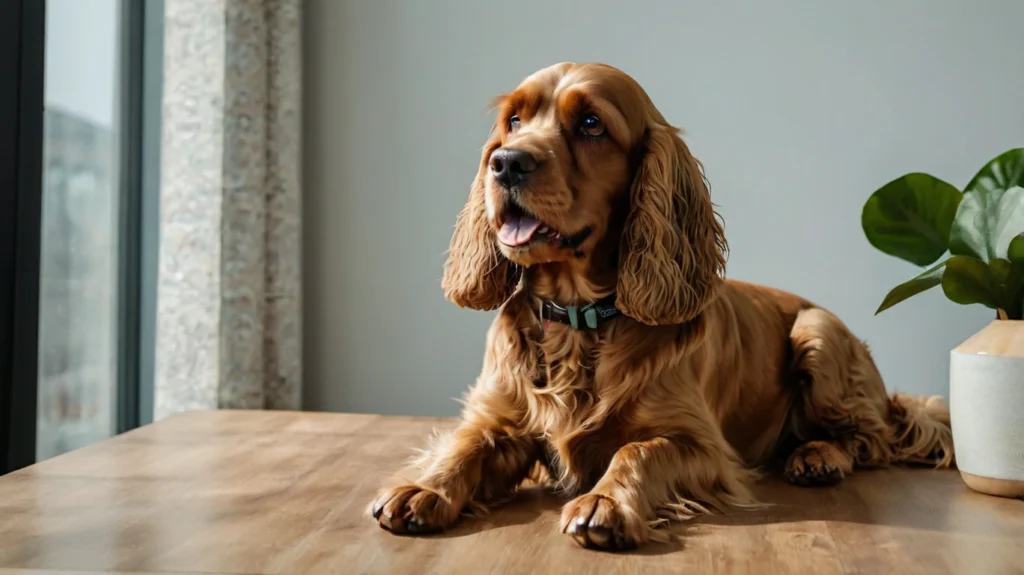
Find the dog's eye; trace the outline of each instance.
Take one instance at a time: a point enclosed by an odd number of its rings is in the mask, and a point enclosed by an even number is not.
[[[581,124],[580,129],[583,134],[589,137],[601,137],[605,132],[605,127],[598,117],[591,115],[584,118]]]
[[[509,131],[514,130],[518,128],[520,124],[520,119],[518,115],[512,115],[509,120]]]

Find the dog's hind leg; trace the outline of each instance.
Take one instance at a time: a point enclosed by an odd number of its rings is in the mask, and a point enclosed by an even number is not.
[[[791,431],[805,442],[791,454],[785,466],[786,477],[792,483],[806,486],[836,483],[857,468],[885,467],[896,463],[915,463],[946,467],[953,465],[954,457],[948,409],[936,398],[919,398],[898,394],[889,395],[866,345],[855,337],[838,318],[823,309],[807,309],[799,313],[790,334],[793,352],[795,383],[802,388],[791,418]]]

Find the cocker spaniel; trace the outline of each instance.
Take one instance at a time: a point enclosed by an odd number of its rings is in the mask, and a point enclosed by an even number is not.
[[[760,468],[777,459],[790,483],[807,486],[835,483],[856,469],[910,462],[950,467],[954,457],[948,411],[940,399],[888,394],[866,346],[832,313],[798,296],[764,286],[724,279],[726,241],[700,164],[635,79],[608,65],[563,63],[536,72],[495,103],[499,111],[465,207],[458,215],[442,282],[446,297],[457,305],[478,310],[499,310],[488,333],[482,373],[468,392],[460,423],[424,452],[421,475],[415,483],[384,489],[369,507],[379,526],[396,533],[431,533],[453,524],[464,509],[497,504],[511,496],[526,477],[547,481],[571,497],[561,513],[561,530],[586,548],[625,549],[666,537],[660,525],[712,511],[755,506],[752,487]]]

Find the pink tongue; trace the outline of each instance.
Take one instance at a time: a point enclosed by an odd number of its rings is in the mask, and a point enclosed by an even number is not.
[[[518,246],[527,243],[532,237],[534,233],[541,225],[540,221],[528,215],[516,215],[509,218],[503,225],[498,234],[498,239],[504,244],[510,246]]]

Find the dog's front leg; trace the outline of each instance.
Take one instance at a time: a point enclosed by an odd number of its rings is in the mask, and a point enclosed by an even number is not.
[[[744,469],[732,451],[711,425],[702,432],[665,436],[626,444],[615,453],[606,472],[590,492],[574,499],[563,508],[560,528],[582,546],[595,549],[618,550],[634,548],[659,534],[653,528],[667,518],[689,516],[707,512],[705,504],[720,507],[749,504],[754,501],[749,489],[751,473]]]
[[[424,473],[415,483],[387,489],[380,493],[371,506],[372,514],[382,528],[397,533],[425,534],[440,531],[452,524],[465,506],[471,502],[487,503],[508,495],[521,483],[536,459],[536,443],[528,437],[520,435],[512,428],[495,425],[496,421],[483,421],[475,419],[464,419],[456,429],[441,440],[437,446],[426,455]]]

